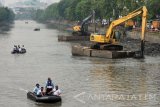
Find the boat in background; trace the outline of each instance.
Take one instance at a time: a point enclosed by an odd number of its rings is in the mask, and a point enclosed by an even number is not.
[[[35,28],[34,31],[40,31],[40,28]]]

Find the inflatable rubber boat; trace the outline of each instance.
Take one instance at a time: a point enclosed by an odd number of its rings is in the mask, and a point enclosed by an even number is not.
[[[22,54],[26,53],[26,49],[22,49],[21,51],[14,50],[10,53],[15,54]]]
[[[59,96],[53,95],[49,95],[48,97],[48,95],[40,97],[36,96],[34,93],[30,92],[27,93],[27,98],[28,98],[36,102],[49,103],[53,103],[60,102],[61,101],[61,97]]]
[[[40,28],[35,28],[34,31],[40,31]]]

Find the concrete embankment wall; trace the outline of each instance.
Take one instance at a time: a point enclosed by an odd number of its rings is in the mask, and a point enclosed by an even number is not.
[[[151,43],[160,43],[160,32],[146,32],[145,37],[145,41],[149,41]],[[132,38],[135,39],[140,39],[141,35],[141,32],[139,31],[130,31],[132,32],[127,32],[127,36]]]

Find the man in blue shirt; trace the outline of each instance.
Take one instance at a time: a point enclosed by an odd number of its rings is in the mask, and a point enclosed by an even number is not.
[[[54,87],[54,85],[51,79],[52,78],[48,78],[48,80],[46,82],[46,87],[45,85],[46,91],[47,96],[48,95],[52,94],[52,91]]]

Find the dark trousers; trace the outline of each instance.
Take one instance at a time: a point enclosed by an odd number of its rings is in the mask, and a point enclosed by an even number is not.
[[[53,93],[48,93],[52,91],[52,88],[46,88],[46,95],[52,94]]]

